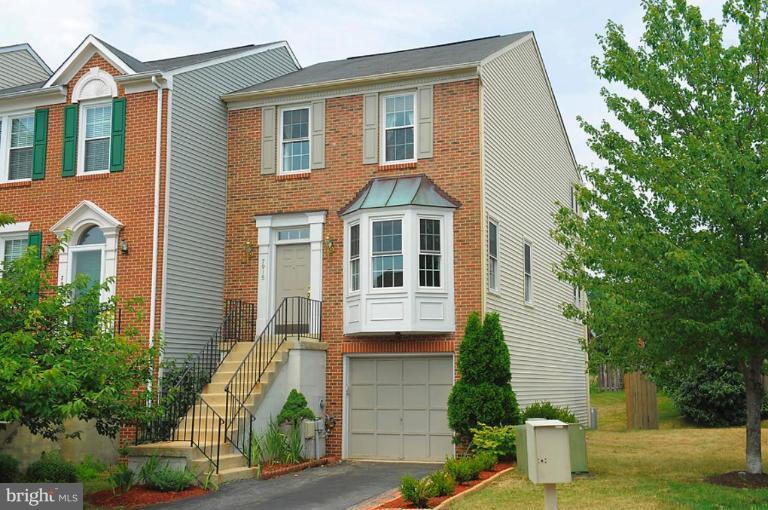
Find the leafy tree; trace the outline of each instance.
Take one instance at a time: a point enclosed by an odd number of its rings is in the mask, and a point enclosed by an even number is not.
[[[763,392],[761,374],[768,349],[768,147],[766,143],[768,107],[764,93],[768,76],[768,4],[763,0],[727,0],[721,21],[703,19],[699,9],[681,0],[643,0],[645,33],[637,46],[630,45],[621,26],[609,21],[605,34],[598,36],[603,55],[592,60],[593,68],[598,77],[624,86],[625,94],[601,90],[607,107],[623,127],[615,127],[606,121],[596,127],[580,119],[593,151],[604,161],[603,167],[583,169],[586,185],[578,189],[577,200],[585,214],[582,218],[561,207],[554,235],[567,253],[557,272],[562,279],[582,287],[593,297],[589,310],[581,311],[566,305],[565,315],[579,317],[602,336],[599,343],[615,363],[653,375],[671,365],[681,366],[702,358],[739,366],[746,384],[746,466],[748,473],[761,473],[760,414]],[[733,34],[734,43],[726,43],[726,28]]]
[[[65,419],[94,420],[98,433],[114,436],[121,426],[139,423],[152,412],[145,404],[149,396],[144,388],[154,357],[154,350],[148,350],[138,341],[135,328],[129,327],[125,335],[116,333],[112,326],[115,314],[116,299],[100,303],[100,294],[111,282],[91,286],[86,278],[78,278],[74,283],[58,286],[46,268],[55,258],[62,245],[56,244],[41,255],[33,246],[18,260],[5,262],[0,279],[0,400],[0,420],[17,422],[28,427],[34,433],[54,440],[62,432]],[[14,221],[8,215],[0,215],[0,225]]]
[[[461,377],[452,388],[448,402],[448,413],[449,425],[462,439],[470,439],[471,429],[475,428],[481,423],[493,426],[519,423],[519,409],[515,395],[510,385],[510,360],[497,313],[487,314],[483,324],[477,313],[472,313],[469,317],[459,352],[458,366]]]

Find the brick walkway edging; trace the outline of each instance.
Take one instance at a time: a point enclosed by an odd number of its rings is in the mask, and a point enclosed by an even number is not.
[[[265,474],[263,471],[259,478],[263,480],[267,480],[306,469],[320,466],[328,464],[333,464],[337,462],[334,456],[327,456],[319,459],[314,459],[268,471]]]

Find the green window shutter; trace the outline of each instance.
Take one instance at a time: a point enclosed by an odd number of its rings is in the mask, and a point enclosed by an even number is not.
[[[78,104],[74,104],[64,107],[64,135],[62,161],[62,177],[70,177],[75,175],[76,171],[77,131],[78,133]]]
[[[28,247],[33,247],[33,246],[37,247],[37,256],[41,258],[42,252],[42,233],[39,231],[33,231],[28,233]]]
[[[48,109],[39,109],[35,111],[34,130],[33,161],[32,180],[42,180],[45,176],[46,155],[47,147],[48,119]]]
[[[116,98],[113,100],[112,119],[111,152],[110,161],[110,172],[122,172],[124,168],[125,127],[126,121],[126,98]]]
[[[39,231],[33,231],[28,233],[28,247],[36,246],[36,254],[39,259],[42,255],[42,233]],[[39,283],[37,288],[30,293],[30,298],[36,302],[39,298]]]

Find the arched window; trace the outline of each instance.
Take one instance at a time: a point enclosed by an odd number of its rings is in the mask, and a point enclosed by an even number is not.
[[[82,233],[79,238],[77,245],[84,245],[105,244],[105,237],[102,230],[98,227],[94,225],[86,228]]]

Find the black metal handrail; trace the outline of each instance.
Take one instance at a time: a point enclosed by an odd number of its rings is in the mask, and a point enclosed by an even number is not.
[[[251,425],[252,419],[251,414],[246,405],[254,390],[261,381],[270,364],[286,340],[290,337],[300,340],[305,339],[322,341],[322,302],[302,297],[286,297],[280,304],[224,388],[225,396],[224,437],[231,442],[238,451],[248,457],[249,465],[251,460],[250,452],[252,436]],[[249,444],[241,443],[248,436]],[[247,430],[243,429],[247,423]]]
[[[217,474],[219,470],[221,445],[221,434],[224,420],[218,412],[204,399],[202,395],[198,395],[191,410],[191,423],[189,423],[189,434],[190,446],[196,447],[213,465]],[[184,423],[183,436],[187,436],[187,427],[188,417],[181,421]]]
[[[191,440],[187,433],[179,435],[180,427],[185,423],[182,419],[194,405],[204,386],[209,383],[222,361],[238,341],[249,341],[253,339],[256,309],[254,304],[236,300],[228,300],[225,305],[225,311],[223,320],[202,350],[186,361],[180,371],[166,373],[163,379],[158,404],[159,414],[137,431],[136,443],[176,440],[184,441]]]

